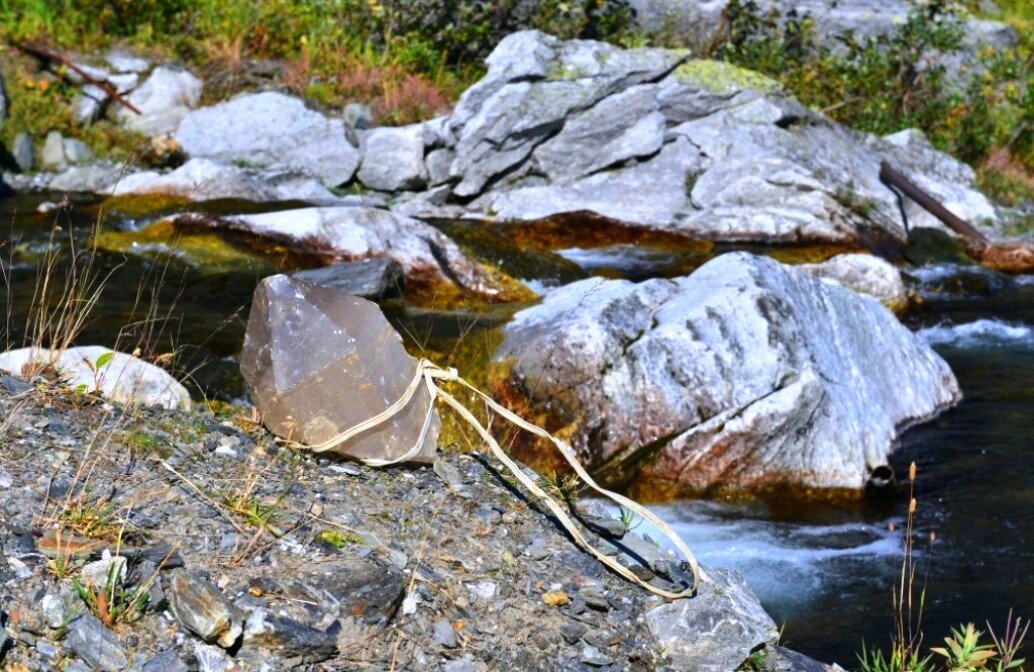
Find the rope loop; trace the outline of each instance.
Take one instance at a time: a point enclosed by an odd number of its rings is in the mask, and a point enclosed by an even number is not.
[[[413,378],[402,395],[382,412],[345,430],[320,444],[312,445],[281,439],[285,446],[319,452],[331,450],[357,435],[389,420],[408,406],[423,381],[431,398],[420,434],[412,447],[399,457],[389,459],[359,458],[367,465],[377,467],[390,465],[411,460],[420,453],[432,421],[436,400],[441,400],[473,427],[495,456],[528,491],[545,504],[579,546],[617,574],[657,595],[671,600],[693,596],[700,581],[700,568],[695,556],[676,532],[649,510],[629,498],[600,486],[582,466],[568,443],[554,436],[541,427],[528,422],[498,403],[488,395],[461,377],[456,368],[443,368],[426,359],[419,359]],[[678,592],[658,588],[641,579],[629,569],[591,544],[563,506],[532,479],[503,450],[496,440],[467,407],[438,385],[437,381],[457,383],[478,397],[493,411],[514,425],[552,443],[583,482],[595,492],[648,521],[668,538],[685,559],[692,573],[692,586]]]

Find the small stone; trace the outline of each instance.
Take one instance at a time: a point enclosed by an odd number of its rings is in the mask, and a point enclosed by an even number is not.
[[[215,646],[207,645],[199,642],[195,642],[194,650],[195,656],[198,666],[199,672],[227,672],[234,667],[232,660],[225,651]]]
[[[177,570],[172,576],[168,590],[170,610],[180,624],[209,643],[216,643],[225,648],[233,647],[242,633],[243,625],[240,613],[222,594],[218,589],[206,581],[184,571]]]
[[[0,489],[6,489],[10,488],[13,484],[13,476],[8,472],[0,467]]]
[[[146,72],[150,67],[150,63],[145,59],[129,52],[118,50],[108,52],[105,56],[105,59],[115,72],[122,73],[139,73]],[[114,78],[109,77],[109,82]]]
[[[21,171],[26,172],[33,170],[35,163],[34,149],[31,136],[26,132],[20,132],[14,139],[12,147],[12,154],[16,164]]]
[[[67,619],[70,613],[67,606],[64,601],[59,595],[52,594],[48,594],[43,597],[40,603],[44,618],[48,626],[53,629],[57,629],[65,625]]]
[[[568,644],[574,645],[584,636],[587,631],[587,627],[584,625],[575,621],[565,623],[560,629],[560,634]]]
[[[456,648],[458,645],[458,640],[455,629],[449,621],[442,619],[435,622],[433,633],[433,638],[435,642],[446,648]]]
[[[63,143],[64,155],[67,162],[75,164],[84,163],[94,158],[94,154],[90,148],[83,142],[74,138],[64,138]]]
[[[115,635],[96,618],[90,614],[82,614],[70,623],[64,642],[72,652],[95,669],[107,672],[117,672],[128,666],[128,660],[124,650]]]
[[[449,487],[458,487],[463,485],[463,479],[458,469],[444,458],[439,458],[433,463],[432,467],[436,475]]]
[[[62,135],[56,131],[52,131],[47,134],[40,152],[40,159],[41,167],[46,170],[59,170],[68,166],[65,154],[65,147]]]
[[[525,550],[525,554],[530,556],[533,560],[542,560],[553,555],[552,551],[548,547],[548,541],[543,537],[538,537],[531,542]]]
[[[35,650],[45,658],[51,661],[53,661],[57,659],[61,651],[59,647],[51,642],[42,640],[38,640],[35,645]]]
[[[91,668],[80,660],[73,660],[64,668],[64,672],[91,672]]]
[[[466,585],[471,594],[478,600],[490,600],[495,597],[497,590],[497,582],[489,580],[484,580]]]
[[[369,106],[359,103],[350,103],[344,106],[343,115],[343,120],[346,125],[356,130],[365,130],[371,128],[373,123],[373,112]]]
[[[571,602],[571,598],[563,590],[552,590],[545,593],[542,598],[544,603],[549,606],[563,606],[568,604]]]
[[[385,257],[373,257],[359,261],[338,263],[321,268],[301,271],[291,274],[294,278],[322,286],[336,289],[354,296],[376,301],[401,295],[403,279],[402,265],[393,259]]]
[[[337,621],[328,629],[322,630],[303,624],[292,619],[270,614],[264,608],[258,608],[247,619],[244,631],[244,639],[245,643],[258,645],[275,653],[280,656],[308,664],[315,664],[333,657],[337,652],[337,635],[342,627]]]
[[[109,551],[105,551],[102,559],[85,564],[80,571],[80,578],[85,587],[101,590],[105,590],[113,583],[115,587],[123,585],[127,570],[127,561],[125,557],[111,555]]]
[[[478,672],[472,663],[472,662],[466,659],[456,660],[448,661],[443,664],[443,672]]]
[[[188,672],[189,668],[174,652],[170,650],[162,653],[148,660],[141,668],[141,672]]]
[[[597,667],[601,667],[612,664],[615,661],[610,657],[604,654],[594,647],[587,646],[582,649],[581,662]]]
[[[605,611],[609,610],[610,606],[608,601],[604,594],[597,588],[591,587],[581,589],[580,594],[588,607],[601,611]]]

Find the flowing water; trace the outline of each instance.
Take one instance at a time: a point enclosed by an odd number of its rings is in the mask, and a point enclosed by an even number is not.
[[[914,459],[918,466],[917,583],[926,585],[924,626],[929,646],[960,622],[990,620],[998,629],[1010,606],[1029,616],[1034,605],[1034,541],[1030,519],[1034,510],[1034,462],[1027,453],[1034,448],[1034,277],[1012,278],[972,268],[936,266],[916,270],[912,281],[925,301],[904,320],[947,359],[959,379],[966,399],[956,408],[906,434],[892,462],[900,475]],[[705,564],[742,569],[772,615],[784,626],[784,642],[806,653],[853,668],[862,641],[886,646],[892,627],[891,588],[898,579],[902,557],[902,525],[907,503],[907,494],[843,503],[680,501],[656,508],[687,540]],[[121,326],[141,316],[137,297],[162,277],[159,305],[170,309],[157,350],[166,342],[185,348],[181,363],[192,372],[198,390],[228,399],[244,394],[234,360],[242,340],[250,297],[257,280],[273,270],[261,267],[217,273],[183,264],[169,264],[98,252],[93,267],[108,279],[100,304],[78,342],[114,345]],[[95,202],[84,199],[56,212],[37,213],[39,203],[61,197],[43,194],[0,200],[0,219],[11,227],[6,246],[1,250],[8,303],[6,342],[18,347],[25,341],[38,265],[46,249],[67,249],[70,234],[82,246],[97,215]],[[699,253],[681,255],[619,246],[602,249],[563,248],[547,266],[555,271],[530,279],[540,291],[585,272],[635,278],[684,273],[701,262]],[[469,328],[469,320],[395,308],[395,317],[416,330],[456,336]],[[141,222],[115,218],[107,225],[131,229]],[[50,236],[55,221],[63,227],[53,243]],[[68,263],[68,252],[62,252],[62,274]],[[140,334],[124,334],[127,343]]]

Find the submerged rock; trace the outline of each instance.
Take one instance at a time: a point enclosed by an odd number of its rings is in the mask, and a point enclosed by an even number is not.
[[[700,491],[715,487],[746,488],[789,486],[860,489],[872,469],[884,465],[902,429],[932,417],[960,399],[959,387],[946,363],[874,300],[767,259],[743,253],[720,255],[688,277],[642,282],[585,280],[551,292],[541,305],[521,311],[506,328],[496,359],[512,362],[512,381],[559,422],[574,428],[573,443],[590,466],[605,463],[619,475],[624,464],[640,463],[642,477],[678,490]]]
[[[189,156],[213,159],[228,163],[236,162],[254,168],[266,168],[308,173],[317,177],[326,185],[332,187],[348,182],[356,172],[360,158],[359,151],[347,141],[343,122],[338,119],[330,119],[306,107],[303,100],[275,92],[265,92],[238,96],[229,101],[195,111],[185,116],[175,131],[175,139]]]
[[[282,438],[310,445],[319,444],[383,412],[404,394],[416,374],[417,361],[407,354],[398,333],[391,327],[375,303],[329,288],[303,282],[283,274],[264,279],[256,290],[242,352],[241,371],[252,390],[252,397],[266,427]],[[419,445],[419,451],[412,459],[431,462],[435,453],[439,422],[427,389],[422,384],[407,404],[388,420],[333,448],[336,453],[364,459],[396,459]]]
[[[420,221],[384,210],[364,207],[347,206],[297,209],[263,214],[227,217],[181,216],[175,221],[191,225],[245,232],[287,244],[329,262],[361,260],[378,257],[392,258],[402,266],[405,276],[407,294],[418,297],[429,295],[429,300],[447,304],[449,291],[491,301],[531,297],[530,292],[515,282],[467,258],[452,240],[436,229]]]
[[[30,375],[46,368],[56,369],[62,380],[72,389],[81,388],[86,391],[98,391],[112,401],[128,405],[161,406],[167,408],[190,408],[190,396],[186,389],[167,372],[134,356],[99,346],[81,346],[68,348],[58,353],[46,349],[26,348],[8,351],[0,355],[0,368],[16,375]]]

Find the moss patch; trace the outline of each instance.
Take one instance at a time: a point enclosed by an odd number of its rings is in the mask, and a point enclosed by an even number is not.
[[[135,232],[105,231],[99,232],[94,238],[95,246],[101,250],[164,261],[173,261],[212,273],[252,270],[259,271],[271,270],[270,264],[256,253],[231,242],[217,233],[205,232],[182,232],[173,222],[162,220]]]
[[[741,90],[752,89],[768,92],[779,91],[781,87],[778,82],[762,74],[724,62],[704,59],[689,60],[677,68],[673,74],[681,84],[702,86],[717,94],[731,94]]]

